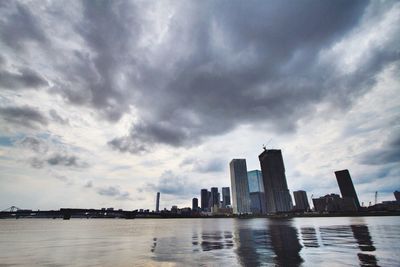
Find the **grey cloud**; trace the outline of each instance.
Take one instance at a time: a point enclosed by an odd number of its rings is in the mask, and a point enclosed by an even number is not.
[[[129,192],[121,191],[118,187],[114,186],[110,186],[106,187],[98,188],[97,192],[99,195],[113,197],[119,200],[128,200],[130,199],[130,195]]]
[[[213,158],[205,160],[198,159],[194,158],[185,158],[180,165],[181,167],[186,166],[190,166],[192,171],[202,173],[215,172],[219,172],[223,171],[226,165],[226,161],[217,158]]]
[[[51,165],[52,166],[62,166],[69,167],[84,168],[88,166],[88,164],[87,163],[80,160],[77,156],[72,155],[63,155],[55,153],[46,160],[47,164]]]
[[[64,182],[67,185],[72,185],[74,184],[73,180],[64,175],[61,175],[56,173],[52,173],[53,177],[54,177],[60,181]]]
[[[3,18],[0,22],[0,30],[1,40],[7,45],[12,48],[23,49],[24,45],[27,41],[35,41],[41,43],[45,43],[47,40],[46,36],[44,32],[39,24],[37,19],[27,7],[21,4],[14,2],[4,1],[0,4],[1,9],[3,10],[2,14]]]
[[[48,82],[44,78],[34,71],[30,69],[26,68],[22,68],[16,73],[10,72],[6,70],[0,70],[0,87],[7,89],[18,89],[37,88],[48,85]]]
[[[360,156],[359,163],[367,165],[382,165],[392,163],[400,163],[400,135],[398,135],[398,132],[396,132],[390,136],[388,140],[381,149],[374,150],[367,152]]]
[[[38,169],[46,167],[64,167],[76,169],[88,168],[89,164],[78,156],[74,155],[74,153],[65,148],[67,148],[57,136],[45,136],[41,137],[33,136],[28,136],[23,138],[16,143],[19,147],[28,149],[36,153],[35,155],[28,160],[31,166]],[[58,176],[55,173],[54,176]]]
[[[156,3],[144,3],[124,1],[82,1],[81,14],[72,17],[61,10],[46,14],[48,19],[66,22],[72,30],[71,39],[82,41],[83,48],[58,49],[53,42],[47,42],[53,57],[64,64],[52,66],[56,74],[50,79],[54,84],[51,91],[62,95],[70,103],[93,107],[100,116],[114,122],[134,110],[138,118],[126,135],[113,137],[108,144],[118,151],[142,154],[153,149],[154,145],[165,144],[177,147],[194,145],[211,136],[223,134],[242,124],[270,126],[276,132],[295,132],[298,120],[313,112],[315,104],[325,102],[344,110],[374,85],[377,74],[388,65],[399,61],[397,36],[387,36],[391,41],[368,51],[362,66],[349,75],[338,72],[335,59],[320,62],[321,53],[347,37],[368,15],[378,23],[397,2],[388,2],[376,4],[365,1],[348,1],[295,3],[288,1],[170,2],[162,22],[162,34],[154,31],[159,25],[150,19],[147,13]],[[42,32],[38,18],[33,18],[28,6],[21,5],[5,16],[6,26],[1,35],[14,37],[15,28],[22,24],[11,25],[16,16],[24,16],[23,21],[32,21],[32,25],[21,30],[21,44],[28,39],[42,41],[51,36]]]
[[[120,138],[115,138],[107,143],[114,149],[118,150],[122,152],[129,152],[133,154],[141,154],[148,151],[144,144],[141,144],[134,140],[134,138],[126,137],[118,137]]]
[[[196,194],[199,190],[199,185],[190,181],[186,176],[182,176],[174,174],[173,172],[168,170],[163,173],[159,179],[158,183],[156,184],[151,183],[147,183],[144,189],[139,189],[143,191],[147,191],[160,192],[164,194],[173,195],[177,197],[181,196],[186,196]]]
[[[81,160],[79,157],[72,155],[60,154],[56,153],[49,156],[36,156],[30,159],[30,165],[35,168],[40,169],[46,167],[44,166],[57,167],[65,167],[78,169],[82,168],[86,168],[90,165],[86,162]]]
[[[35,128],[40,125],[47,125],[48,123],[47,119],[41,112],[36,109],[29,106],[14,107],[8,106],[10,107],[0,107],[0,116],[5,120],[12,123],[33,128]]]
[[[111,121],[119,120],[123,113],[129,110],[129,102],[131,90],[131,84],[120,85],[125,76],[131,75],[135,68],[135,56],[129,52],[137,45],[141,32],[141,28],[138,20],[142,17],[137,13],[135,4],[127,1],[100,1],[96,2],[88,1],[83,1],[82,11],[83,19],[74,24],[75,31],[84,41],[91,53],[82,53],[82,51],[75,51],[72,56],[74,60],[72,68],[66,68],[61,70],[66,80],[59,82],[57,91],[62,94],[72,103],[82,105],[90,105],[95,108],[107,119]],[[69,80],[72,76],[75,83],[64,82]]]
[[[395,46],[371,52],[363,67],[357,70],[351,75],[344,75],[336,71],[335,62],[319,62],[320,52],[339,41],[358,25],[368,2],[344,1],[332,3],[310,2],[309,5],[289,3],[284,1],[269,3],[200,3],[194,8],[184,4],[172,18],[166,39],[161,49],[166,51],[162,59],[153,59],[164,67],[154,65],[147,68],[141,68],[141,78],[133,81],[143,93],[134,102],[142,121],[134,124],[128,135],[115,138],[110,144],[120,141],[114,147],[123,151],[133,152],[150,150],[153,145],[160,143],[175,146],[189,146],[199,142],[206,137],[226,133],[241,124],[266,124],[279,133],[294,131],[298,120],[313,111],[314,104],[322,102],[330,103],[339,109],[348,107],[353,101],[366,92],[375,84],[375,77],[386,65],[399,60],[399,55]],[[168,67],[162,64],[168,61]],[[121,142],[125,146],[118,146]]]
[[[92,188],[93,186],[93,182],[92,181],[88,181],[84,186],[84,188]]]
[[[38,169],[40,169],[44,167],[44,161],[36,157],[35,157],[31,159],[30,162],[31,167]]]
[[[64,125],[68,125],[69,123],[69,119],[65,119],[60,116],[54,109],[51,109],[49,112],[50,117],[56,122]]]
[[[17,143],[21,146],[30,149],[35,152],[41,154],[45,154],[49,149],[49,147],[47,143],[43,140],[39,138],[29,136],[24,138],[20,141]]]

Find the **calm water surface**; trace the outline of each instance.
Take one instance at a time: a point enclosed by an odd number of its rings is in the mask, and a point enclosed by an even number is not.
[[[366,217],[344,218],[298,218],[286,220],[256,219],[138,219],[132,220],[72,219],[68,221],[59,220],[39,219],[0,220],[0,266],[217,266],[400,266],[400,217]]]

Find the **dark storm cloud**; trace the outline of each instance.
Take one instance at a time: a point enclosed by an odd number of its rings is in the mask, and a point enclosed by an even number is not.
[[[113,197],[119,200],[128,200],[130,199],[130,195],[129,192],[121,191],[118,187],[114,186],[109,186],[107,187],[98,188],[97,190],[97,193],[102,196],[106,196]]]
[[[164,194],[173,195],[177,197],[181,196],[185,196],[192,195],[197,193],[200,187],[196,184],[192,182],[185,176],[177,175],[171,171],[165,171],[161,176],[157,184],[149,183],[146,184],[145,188],[141,188],[138,190],[145,191],[160,192]]]
[[[389,139],[384,145],[381,149],[373,150],[361,155],[359,163],[367,165],[382,165],[392,163],[400,163],[400,136],[397,131],[396,135],[392,135]]]
[[[98,110],[107,119],[111,121],[119,120],[123,113],[129,109],[129,105],[130,85],[120,85],[124,75],[132,75],[131,72],[135,70],[135,55],[130,55],[130,49],[133,49],[141,33],[141,28],[139,24],[140,15],[135,13],[137,13],[135,5],[126,1],[82,1],[83,20],[74,25],[76,32],[84,40],[85,44],[90,52],[90,54],[79,51],[74,51],[73,55],[74,61],[72,67],[62,69],[66,82],[72,76],[76,83],[61,82],[57,84],[56,90],[62,94],[72,103],[81,105],[89,104]]]
[[[1,36],[6,45],[16,42],[21,49],[28,41],[43,43],[49,55],[48,62],[63,62],[51,66],[54,73],[43,74],[52,85],[51,91],[62,95],[69,103],[93,107],[98,115],[112,121],[118,121],[122,115],[134,112],[137,117],[127,135],[117,136],[109,141],[110,146],[122,152],[143,153],[152,149],[154,144],[165,144],[177,147],[197,144],[207,137],[225,133],[242,124],[270,126],[275,132],[290,132],[296,130],[297,121],[312,112],[315,104],[325,102],[339,109],[345,109],[374,85],[377,74],[388,65],[399,60],[397,34],[386,37],[392,41],[373,46],[363,56],[363,62],[351,73],[342,73],[337,61],[341,54],[321,61],[321,56],[336,44],[348,37],[361,23],[365,23],[366,14],[379,23],[397,2],[373,3],[365,1],[310,1],[304,2],[282,1],[214,1],[156,2],[146,3],[122,1],[81,1],[73,11],[81,14],[74,16],[58,7],[56,2],[51,3],[45,18],[65,25],[65,32],[73,44],[69,47],[58,47],[46,23],[41,23],[39,13],[34,15],[28,5],[1,3],[6,7],[2,22]],[[155,7],[159,3],[169,7]],[[154,11],[162,9],[160,14]]]
[[[141,69],[141,79],[133,81],[143,93],[139,100],[135,102],[141,121],[133,125],[129,135],[115,138],[110,144],[122,151],[138,152],[147,150],[154,144],[161,143],[176,146],[185,146],[195,144],[205,137],[224,133],[243,123],[250,124],[258,123],[271,125],[276,132],[286,132],[295,130],[298,119],[311,112],[314,104],[322,102],[332,103],[338,109],[349,107],[354,99],[366,92],[375,84],[375,75],[390,63],[400,59],[396,47],[389,47],[384,49],[371,51],[363,66],[350,75],[340,73],[336,70],[335,61],[327,62],[320,62],[320,52],[339,41],[358,25],[368,3],[355,1],[298,3],[278,2],[250,2],[242,3],[212,2],[202,3],[194,6],[183,5],[173,17],[163,49],[163,58],[156,62],[160,64]]]
[[[18,107],[10,106],[8,107],[0,107],[0,116],[7,122],[24,126],[35,128],[40,125],[44,126],[48,124],[48,120],[41,112],[36,109],[29,106],[24,106]]]
[[[10,1],[1,1],[0,5],[0,9],[6,12],[1,14],[6,17],[0,21],[0,33],[2,42],[3,42],[11,48],[15,48],[19,50],[24,48],[25,43],[29,41],[33,41],[41,43],[45,43],[47,39],[45,34],[38,22],[36,18],[32,13],[26,6]]]

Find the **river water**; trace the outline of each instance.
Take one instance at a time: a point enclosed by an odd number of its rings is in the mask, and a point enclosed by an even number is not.
[[[0,220],[0,266],[400,266],[400,217],[342,217],[336,218],[252,219],[136,219],[132,220],[114,219],[72,219],[68,221],[45,219]]]

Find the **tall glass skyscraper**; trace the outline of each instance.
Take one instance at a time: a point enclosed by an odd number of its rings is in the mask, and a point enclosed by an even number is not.
[[[206,189],[201,189],[201,207],[202,211],[208,211],[209,203],[209,199],[208,190]]]
[[[231,205],[230,194],[230,188],[228,187],[222,187],[222,198],[223,208],[225,208],[229,205]]]
[[[264,192],[264,188],[262,175],[261,171],[257,170],[252,170],[247,173],[248,177],[249,187],[249,191],[250,193],[255,192]]]
[[[236,214],[251,213],[250,206],[250,199],[248,182],[246,160],[244,159],[233,159],[230,163],[230,170],[231,180],[233,212]]]
[[[249,188],[251,205],[251,209],[252,213],[258,214],[262,214],[266,213],[264,185],[261,171],[257,170],[255,170],[247,172],[248,178]]]
[[[211,190],[211,207],[213,208],[216,207],[214,206],[219,207],[220,202],[219,197],[218,188],[216,187],[212,187]]]
[[[291,210],[293,206],[291,197],[288,188],[285,173],[285,169],[282,155],[281,150],[265,150],[259,155],[259,160],[260,162],[263,179],[266,202],[266,207],[267,213],[287,212]]]

